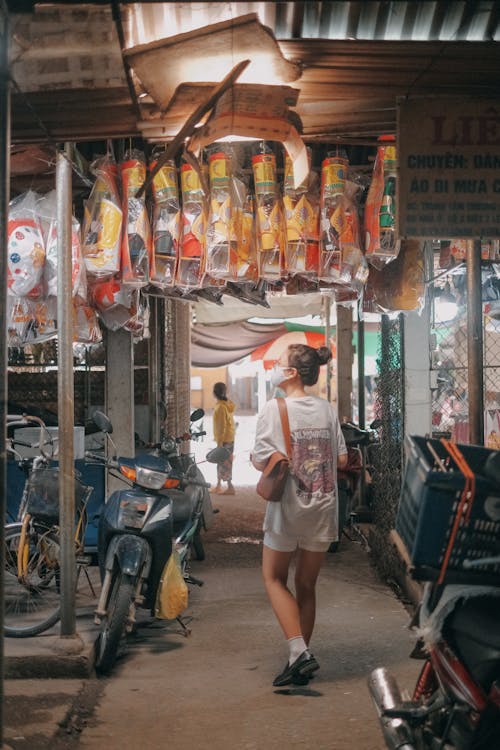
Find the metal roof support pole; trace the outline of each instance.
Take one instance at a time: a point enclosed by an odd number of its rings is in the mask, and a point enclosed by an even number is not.
[[[106,336],[105,406],[105,410],[113,425],[113,440],[116,445],[118,455],[131,457],[135,455],[135,410],[134,387],[134,351],[132,334],[124,329],[115,331],[107,330]],[[124,482],[107,474],[106,497],[117,488],[123,488]]]
[[[337,410],[340,420],[352,420],[352,385],[353,351],[352,339],[353,331],[353,322],[352,307],[338,304],[336,305],[337,318]]]
[[[150,337],[148,341],[148,380],[149,402],[149,442],[156,443],[160,441],[161,421],[165,416],[160,408],[163,389],[162,377],[163,369],[160,362],[160,354],[163,350],[164,344],[164,327],[161,317],[164,310],[164,301],[157,297],[150,297]]]
[[[0,248],[7,248],[7,235],[10,180],[10,91],[9,68],[9,42],[10,34],[8,13],[3,2],[0,9]],[[7,379],[8,353],[6,334],[7,330],[6,310],[7,292],[7,252],[0,252],[0,372],[2,376],[0,390],[0,501],[0,549],[4,550],[4,520],[6,516],[7,462],[6,452]],[[0,747],[4,747],[3,741],[4,713],[4,639],[3,633],[4,621],[4,568],[1,564],[0,569]]]
[[[483,351],[483,324],[481,274],[481,242],[478,240],[468,244],[466,263],[467,271],[467,344],[469,411],[468,415],[469,427],[469,443],[479,445],[484,445],[484,426]]]
[[[166,419],[165,424],[167,435],[180,436],[189,429],[190,399],[190,327],[191,313],[190,304],[174,299],[166,298],[165,333],[165,389]]]
[[[323,298],[323,307],[325,330],[325,343],[330,349],[331,329],[331,307],[332,301],[330,295],[325,295]],[[332,376],[332,365],[331,361],[327,363],[326,370],[326,390],[328,402],[331,402],[332,390],[331,386]]]
[[[74,535],[75,503],[74,480],[74,384],[73,361],[72,264],[72,184],[71,145],[66,142],[64,150],[57,153],[56,175],[58,287],[57,308],[58,336],[58,443],[60,530],[61,552],[61,623],[60,632],[61,636],[74,636],[76,629],[75,602],[76,580],[76,565]]]
[[[365,326],[361,306],[361,302],[358,302],[357,335],[358,390],[358,424],[361,429],[365,429],[366,425],[366,410],[365,387]]]

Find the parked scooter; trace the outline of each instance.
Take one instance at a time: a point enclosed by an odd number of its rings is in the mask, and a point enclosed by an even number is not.
[[[348,530],[354,520],[361,521],[371,521],[371,483],[372,471],[367,457],[369,449],[375,445],[378,439],[376,431],[380,426],[380,420],[375,420],[368,429],[363,429],[351,422],[344,422],[340,424],[348,452],[348,463],[344,468],[337,471],[338,502],[339,506],[339,540],[330,545],[329,552],[338,552],[342,533],[349,535]]]
[[[369,677],[368,686],[377,709],[387,748],[394,750],[496,750],[500,747],[500,555],[490,553],[500,549],[500,453],[490,451],[473,492],[468,498],[469,508],[465,507],[466,520],[461,526],[459,540],[470,534],[460,566],[442,580],[426,581],[423,598],[414,624],[420,637],[412,657],[424,659],[423,667],[417,680],[411,700],[405,700],[393,675],[384,667],[374,670]],[[407,473],[407,486],[416,487],[425,472],[427,476],[422,492],[434,493],[433,504],[434,528],[427,528],[426,540],[431,539],[439,522],[439,508],[447,505],[442,489],[455,480],[434,448],[437,441],[418,438],[434,455],[440,471],[430,471],[422,461],[417,472]],[[489,451],[470,445],[471,459]],[[425,577],[427,569],[422,565],[420,581]],[[485,509],[488,520],[479,520]],[[474,506],[474,491],[480,493]],[[452,500],[457,495],[451,490]]]
[[[148,609],[154,617],[158,589],[163,570],[173,551],[178,553],[183,576],[188,583],[202,586],[202,582],[189,574],[188,565],[192,549],[199,560],[204,556],[200,535],[201,529],[210,525],[213,513],[208,487],[192,456],[179,453],[179,445],[185,440],[196,439],[206,433],[192,430],[179,438],[165,437],[160,444],[131,458],[106,459],[107,467],[118,471],[121,478],[129,481],[132,486],[114,491],[105,504],[99,520],[98,553],[102,582],[102,588],[95,615],[96,623],[102,627],[96,646],[96,669],[101,672],[109,672],[115,662],[120,645],[127,632],[131,631],[135,623],[136,605]],[[111,441],[112,426],[108,418],[101,412],[95,412],[93,419]],[[191,421],[195,422],[203,417],[203,410],[199,409],[191,414]]]

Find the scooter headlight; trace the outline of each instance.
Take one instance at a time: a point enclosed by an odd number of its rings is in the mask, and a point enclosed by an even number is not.
[[[135,483],[147,489],[158,490],[164,487],[169,478],[166,473],[157,471],[139,466],[136,466],[136,474]]]

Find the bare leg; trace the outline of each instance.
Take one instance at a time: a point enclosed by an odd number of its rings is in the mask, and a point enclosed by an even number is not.
[[[264,583],[271,605],[287,640],[302,635],[301,630],[299,608],[296,600],[287,586],[288,572],[290,563],[293,553],[277,551],[263,545],[262,570]]]
[[[316,594],[315,589],[318,576],[323,562],[325,558],[325,552],[313,552],[299,549],[296,563],[295,582],[296,597],[299,613],[300,624],[302,635],[307,645],[309,645],[315,623],[316,605]]]

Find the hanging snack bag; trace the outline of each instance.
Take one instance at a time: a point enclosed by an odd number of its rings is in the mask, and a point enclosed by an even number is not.
[[[230,155],[221,150],[209,154],[210,206],[207,233],[207,273],[214,278],[228,278],[231,274],[231,245],[235,240],[234,210],[231,189],[232,162]]]
[[[275,281],[285,274],[285,246],[286,230],[282,202],[279,194],[276,176],[276,160],[274,154],[263,153],[252,156],[252,164],[254,179],[256,210],[256,239],[258,258],[259,275],[261,278]]]
[[[33,191],[29,191],[12,200],[9,205],[7,251],[8,264],[7,271],[8,294],[14,296],[27,296],[38,297],[43,291],[41,283],[43,275],[45,260],[45,250],[42,229],[37,213],[36,208],[38,197]]]
[[[152,182],[154,203],[153,214],[153,260],[151,272],[151,282],[160,287],[169,287],[174,286],[179,243],[181,220],[181,212],[176,170],[174,161],[169,161],[160,168],[154,177]],[[151,170],[155,167],[156,162],[150,165]]]
[[[46,250],[46,258],[44,274],[47,296],[57,296],[57,268],[58,262],[57,239],[57,214],[56,191],[53,190],[41,198],[37,203],[37,210],[43,231]],[[80,223],[72,216],[72,293],[73,297],[77,296],[83,300],[86,300],[87,291],[86,274],[81,246],[80,233]]]
[[[146,165],[144,154],[137,150],[131,150],[120,165],[122,192],[123,222],[121,257],[121,275],[123,283],[138,286],[144,286],[149,282],[151,247],[151,232],[144,194],[138,199],[137,194],[146,179]]]
[[[283,201],[284,205],[287,237],[286,250],[286,263],[288,271],[291,275],[299,274],[311,276],[318,274],[319,248],[319,206],[318,193],[314,189],[314,173],[310,173],[307,178],[298,188],[294,188],[293,171],[293,162],[286,153],[285,161],[284,196]],[[309,164],[311,153],[308,148]]]
[[[201,182],[200,176],[191,164],[184,163],[181,168],[182,211],[181,218],[182,228],[179,257],[177,271],[177,285],[185,289],[201,287],[205,270],[207,213],[206,208],[207,198]]]
[[[345,229],[346,215],[346,205],[342,199],[345,189],[348,161],[345,154],[341,153],[326,157],[322,163],[321,182],[320,231],[320,254],[319,277],[327,282],[340,278],[341,266],[341,245],[340,236]]]
[[[116,166],[108,155],[95,160],[91,166],[91,171],[97,177],[85,207],[82,234],[82,250],[87,272],[96,277],[112,276],[120,271],[120,255],[122,224],[122,211],[116,179],[117,171]]]
[[[256,282],[258,278],[258,263],[255,236],[254,207],[254,200],[248,189],[247,185],[240,179],[233,177],[232,184],[233,193],[237,196],[235,200],[236,207],[233,211],[231,236],[234,237],[234,276],[236,280]]]
[[[395,228],[395,214],[396,176],[397,156],[394,136],[380,136],[371,183],[369,188],[366,202],[364,219],[365,227],[365,253],[368,261],[377,267],[381,267],[396,257],[399,251],[400,242],[396,239]]]

